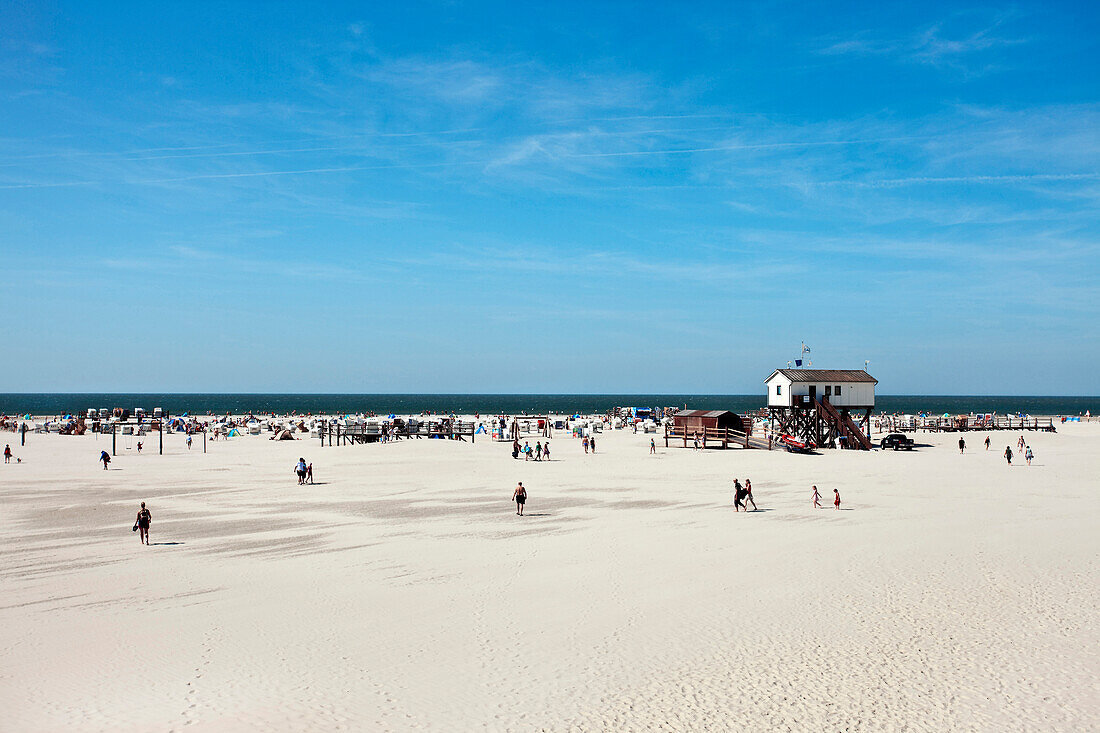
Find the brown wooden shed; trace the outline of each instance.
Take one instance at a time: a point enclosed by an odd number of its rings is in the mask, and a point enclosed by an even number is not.
[[[745,418],[738,414],[729,411],[715,410],[710,411],[704,410],[681,410],[673,415],[673,426],[685,428],[689,434],[694,430],[705,428],[727,428],[744,433],[750,433],[752,423],[750,418]]]

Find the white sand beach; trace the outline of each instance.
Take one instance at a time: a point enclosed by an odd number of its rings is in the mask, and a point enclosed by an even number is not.
[[[1007,467],[1002,452],[1018,434],[997,432],[987,453],[976,431],[960,456],[956,434],[920,435],[914,453],[826,451],[817,456],[742,450],[648,449],[650,436],[615,430],[600,437],[595,456],[565,435],[554,439],[551,463],[514,461],[508,443],[425,440],[321,449],[316,441],[275,442],[248,436],[187,450],[182,435],[166,436],[163,457],[151,437],[142,456],[123,447],[107,472],[96,461],[105,438],[31,435],[22,449],[15,434],[3,434],[21,462],[0,467],[0,729],[8,731],[679,730],[1094,730],[1100,727],[1100,635],[1095,617],[1100,595],[1100,424],[1063,424],[1057,434],[1028,433],[1036,460]],[[734,513],[730,491],[732,478],[751,478],[760,512]],[[142,546],[131,528],[140,500],[152,510],[151,546]],[[291,470],[300,455],[314,464],[316,485],[298,486]],[[509,499],[518,480],[528,488],[527,516],[519,517]],[[810,485],[820,486],[825,510],[811,508]],[[843,495],[841,512],[831,506],[834,487]]]

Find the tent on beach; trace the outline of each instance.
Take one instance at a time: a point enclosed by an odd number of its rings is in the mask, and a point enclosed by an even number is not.
[[[232,428],[234,429],[229,430],[225,437],[239,437],[241,432],[236,428]]]

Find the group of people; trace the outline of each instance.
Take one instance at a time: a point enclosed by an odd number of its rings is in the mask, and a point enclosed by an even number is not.
[[[734,480],[734,490],[733,494],[735,511],[739,511],[742,509],[747,512],[749,503],[751,503],[754,511],[758,509],[753,497],[751,482],[747,477],[744,486],[740,482],[736,477]]]
[[[812,495],[813,507],[817,509],[823,508],[820,502],[821,496],[816,485],[812,485]],[[841,504],[841,498],[838,489],[834,489],[834,508],[839,511]]]
[[[1021,433],[1017,442],[1017,450],[1022,451],[1028,466],[1030,466],[1034,457],[1034,454],[1030,446],[1026,442],[1024,437]],[[1008,465],[1012,465],[1012,460],[1015,455],[1011,446],[1006,446],[1004,454]],[[960,437],[958,441],[958,445],[961,455],[965,452],[966,444],[964,438]],[[990,437],[986,436],[984,440],[985,451],[989,450],[991,443]]]
[[[513,445],[512,456],[516,460],[522,452],[525,461],[530,460],[540,461],[545,460],[550,460],[550,449],[549,440],[544,444],[540,441],[536,441],[536,445],[533,449],[526,440],[521,447],[518,439],[513,439]]]
[[[1029,445],[1027,445],[1023,435],[1021,434],[1017,442],[1017,449],[1024,452],[1024,457],[1028,466],[1030,466],[1034,457],[1033,451]],[[1014,454],[1011,446],[1006,446],[1004,455],[1008,465],[1011,465]]]

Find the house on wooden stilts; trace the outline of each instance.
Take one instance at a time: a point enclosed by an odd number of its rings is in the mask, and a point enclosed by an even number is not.
[[[864,370],[799,369],[776,369],[767,380],[769,416],[775,431],[818,448],[831,447],[871,450],[870,420],[875,404],[875,386],[878,382]]]

